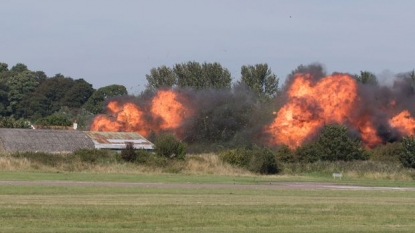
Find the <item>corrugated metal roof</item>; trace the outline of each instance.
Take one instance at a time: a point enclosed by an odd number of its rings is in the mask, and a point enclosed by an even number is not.
[[[133,143],[134,148],[139,149],[153,149],[154,145],[140,134],[133,132],[106,132],[88,131],[83,132],[90,138],[91,138],[95,145],[95,148],[102,149],[123,149],[126,147],[126,143]]]

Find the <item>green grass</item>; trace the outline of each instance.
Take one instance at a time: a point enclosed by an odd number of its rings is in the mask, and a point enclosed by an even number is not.
[[[7,232],[412,232],[415,227],[415,217],[413,213],[415,206],[415,192],[395,191],[349,191],[309,190],[203,189],[180,189],[109,187],[74,187],[2,186],[0,190],[0,232]]]
[[[136,182],[159,183],[184,183],[207,184],[252,184],[272,182],[331,182],[346,185],[381,186],[382,187],[415,187],[415,182],[411,181],[400,181],[383,179],[378,180],[363,179],[343,177],[342,180],[333,180],[331,174],[311,173],[301,175],[285,176],[235,176],[213,175],[208,174],[202,175],[171,174],[167,173],[139,174],[100,173],[82,172],[33,172],[11,171],[0,171],[0,181],[87,181],[110,182]]]

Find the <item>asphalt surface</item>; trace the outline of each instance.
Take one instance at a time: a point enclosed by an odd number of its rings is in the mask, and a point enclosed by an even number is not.
[[[391,191],[415,191],[415,188],[409,187],[373,187],[365,186],[345,185],[333,183],[303,182],[267,182],[250,185],[248,184],[205,184],[183,183],[145,183],[123,182],[91,182],[69,181],[0,181],[0,186],[51,186],[96,187],[126,187],[149,188],[161,188],[206,189],[262,189],[266,190],[275,189],[296,189],[315,190],[319,189],[334,190],[368,190]]]

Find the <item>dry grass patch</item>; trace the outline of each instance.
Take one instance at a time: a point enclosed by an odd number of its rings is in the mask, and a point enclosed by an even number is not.
[[[211,153],[205,153],[207,154],[189,155],[187,158],[184,168],[182,172],[186,174],[206,174],[227,175],[247,175],[252,176],[254,174],[244,169],[230,165],[221,161],[218,155]]]
[[[3,156],[5,157],[0,157],[0,170],[5,171],[15,171],[30,170],[31,168],[31,162],[25,158],[21,159],[22,158],[13,158],[9,156]]]

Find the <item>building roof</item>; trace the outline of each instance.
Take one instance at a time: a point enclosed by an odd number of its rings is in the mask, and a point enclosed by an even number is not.
[[[18,151],[35,151],[57,153],[55,152],[63,153],[72,152],[78,149],[85,148],[94,149],[94,142],[82,131],[68,130],[44,130],[22,129],[10,129],[0,128],[0,151],[7,151],[11,152]]]
[[[102,149],[102,148],[109,149],[123,149],[126,147],[126,143],[132,143],[135,149],[153,149],[154,145],[149,141],[145,138],[139,134],[134,132],[106,132],[86,131],[85,134],[92,139],[93,143],[95,144],[95,148]]]

